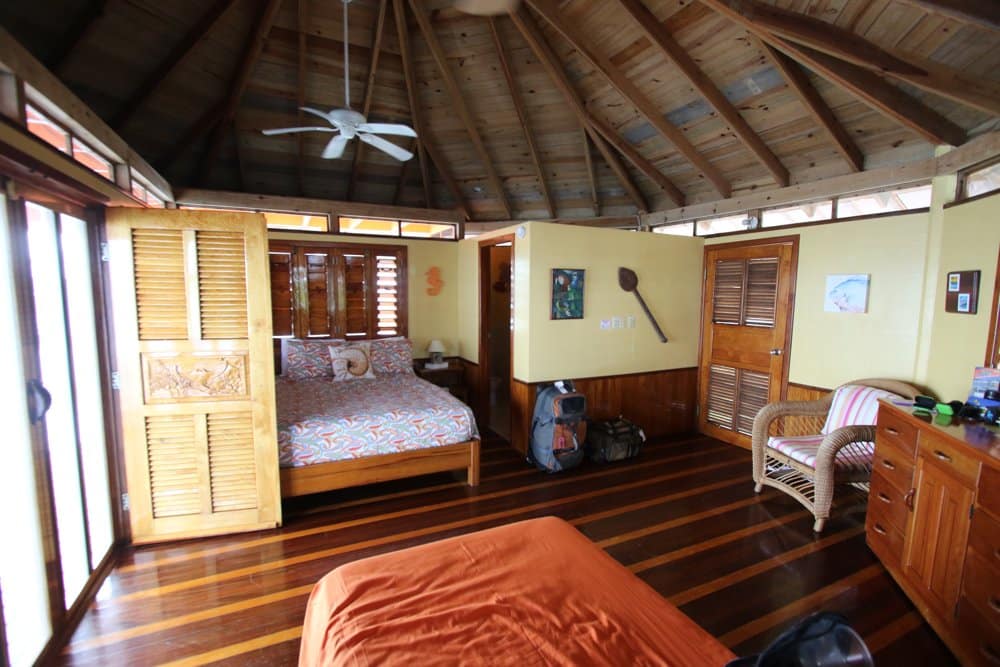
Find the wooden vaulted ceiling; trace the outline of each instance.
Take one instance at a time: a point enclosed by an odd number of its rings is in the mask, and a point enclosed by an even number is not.
[[[0,22],[176,186],[464,210],[471,220],[624,216],[824,178],[930,155],[935,144],[959,145],[996,125],[1000,116],[1000,2],[985,0],[526,0],[516,13],[490,18],[462,14],[447,0],[352,0],[349,35],[351,102],[371,120],[412,124],[419,140],[392,137],[419,155],[403,165],[354,140],[338,161],[319,158],[329,134],[262,136],[260,129],[305,124],[299,105],[332,108],[344,106],[341,0],[35,0],[1,4]]]

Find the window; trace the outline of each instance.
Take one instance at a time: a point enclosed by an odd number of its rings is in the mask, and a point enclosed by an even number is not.
[[[73,136],[72,141],[73,158],[99,175],[113,182],[113,170],[112,163],[86,144]]]
[[[274,337],[319,338],[336,337],[359,339],[407,335],[407,321],[406,248],[397,246],[349,244],[299,244],[274,241],[269,248],[273,331]]]
[[[762,227],[771,227],[829,220],[833,218],[833,200],[822,200],[824,201],[813,202],[791,206],[764,210],[762,214]]]
[[[114,170],[112,162],[79,138],[75,136],[30,104],[25,104],[25,112],[28,131],[59,150],[73,157],[76,161],[105,179],[114,182]]]
[[[457,239],[457,225],[450,223],[440,223],[405,221],[398,220],[349,217],[343,216],[338,218],[338,232],[344,234],[349,234],[431,239],[444,239],[453,240]]]
[[[695,223],[691,222],[683,223],[667,225],[663,225],[653,228],[653,233],[668,235],[689,236],[693,236]]]
[[[165,207],[165,200],[155,194],[149,185],[143,181],[141,179],[133,169],[131,172],[131,192],[134,197],[150,207],[155,208],[161,208]]]
[[[914,187],[848,196],[838,198],[837,211],[837,218],[844,218],[873,215],[924,208],[930,207],[931,193],[930,183]]]
[[[295,231],[329,232],[329,217],[323,214],[303,213],[263,212],[268,229]]]
[[[969,198],[1000,190],[1000,161],[992,164],[960,174],[960,192],[961,198]]]
[[[744,221],[748,220],[748,215],[744,214],[735,215],[701,220],[696,221],[696,233],[700,236],[708,235],[727,232],[743,231],[749,228],[749,225]]]

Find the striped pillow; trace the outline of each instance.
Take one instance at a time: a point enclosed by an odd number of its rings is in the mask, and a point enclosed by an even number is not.
[[[859,385],[845,385],[836,389],[830,410],[821,433],[825,435],[841,427],[855,425],[872,425],[876,423],[879,399],[901,399],[901,397],[885,390]]]

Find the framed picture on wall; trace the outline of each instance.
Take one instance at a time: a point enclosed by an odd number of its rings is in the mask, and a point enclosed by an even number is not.
[[[556,320],[571,319],[582,319],[584,312],[584,299],[585,269],[552,269],[550,319]]]

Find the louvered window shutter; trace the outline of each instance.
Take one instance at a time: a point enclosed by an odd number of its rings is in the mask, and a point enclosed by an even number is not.
[[[711,365],[709,375],[707,397],[708,406],[707,421],[719,427],[748,435],[752,433],[753,421],[756,415],[768,402],[770,379],[767,374],[721,365]]]
[[[397,256],[393,255],[376,255],[376,315],[377,321],[376,332],[378,336],[396,336],[400,330],[399,313],[399,264]]]
[[[740,368],[738,387],[738,398],[736,410],[736,430],[745,435],[751,435],[754,418],[757,414],[768,402],[769,384],[769,375]]]
[[[292,252],[285,250],[270,250],[269,255],[269,271],[271,295],[272,328],[274,336],[290,336],[294,334],[293,322],[294,314],[293,302],[292,261]]]
[[[108,208],[107,218],[117,363],[121,379],[119,390],[133,542],[144,542],[260,529],[280,524],[269,294],[266,232],[262,216],[250,214]]]
[[[745,302],[742,320],[746,326],[774,327],[775,323],[777,284],[779,266],[777,257],[748,259],[746,270]]]
[[[737,388],[737,370],[731,367],[716,365],[711,365],[709,375],[707,420],[712,423],[724,428],[732,430],[734,422]]]
[[[713,296],[713,323],[737,325],[742,322],[742,309],[745,274],[745,260],[739,259],[737,260],[717,260],[715,268],[715,282]]]
[[[342,254],[344,282],[344,298],[341,306],[344,312],[344,335],[348,338],[365,338],[369,336],[369,292],[370,286],[368,253],[350,253],[346,252]]]
[[[306,324],[307,329],[303,337],[330,337],[333,333],[329,304],[330,303],[332,260],[330,252],[306,251],[304,255],[306,278],[307,310]]]

